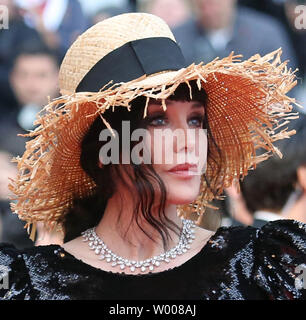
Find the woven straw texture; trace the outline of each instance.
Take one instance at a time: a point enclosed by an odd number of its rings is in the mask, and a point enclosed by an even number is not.
[[[27,221],[26,227],[35,231],[35,222],[43,221],[47,229],[62,230],[61,222],[65,211],[72,203],[73,197],[82,197],[92,194],[95,190],[95,184],[80,167],[80,142],[94,120],[99,115],[103,118],[104,111],[114,106],[128,108],[131,101],[138,96],[146,96],[148,102],[150,98],[161,99],[165,108],[165,99],[174,92],[180,83],[196,80],[199,88],[202,86],[208,94],[206,113],[213,136],[221,151],[220,155],[210,140],[206,176],[210,184],[209,189],[203,177],[199,197],[191,204],[179,206],[180,215],[187,218],[195,219],[198,223],[210,201],[219,196],[224,189],[245,176],[250,168],[255,168],[257,163],[266,159],[274,152],[281,154],[272,144],[276,140],[290,137],[295,131],[288,132],[286,125],[290,119],[297,117],[292,111],[292,105],[295,101],[287,96],[287,92],[296,84],[294,73],[286,68],[286,62],[282,63],[280,59],[280,49],[263,57],[256,55],[245,61],[240,60],[241,56],[232,55],[221,60],[217,59],[207,64],[193,64],[181,70],[152,75],[97,92],[81,92],[75,93],[75,89],[83,77],[105,54],[131,40],[155,36],[173,37],[166,24],[160,19],[148,14],[124,14],[99,23],[80,36],[68,51],[61,68],[60,81],[62,96],[50,102],[37,117],[35,130],[27,135],[33,138],[26,145],[26,150],[23,156],[15,159],[18,165],[18,176],[9,186],[15,196],[11,205],[12,211],[18,215],[20,219]],[[260,156],[256,156],[256,149],[261,147],[267,151]]]
[[[168,26],[159,18],[153,15],[145,14],[123,14],[103,21],[90,28],[79,37],[67,52],[63,61],[60,72],[59,82],[62,94],[70,94],[74,92],[76,87],[90,69],[103,57],[112,51],[130,41],[153,37],[166,37],[175,41],[174,37]]]

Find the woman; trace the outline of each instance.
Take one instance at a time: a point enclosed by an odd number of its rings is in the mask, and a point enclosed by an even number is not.
[[[43,222],[47,228],[64,232],[64,244],[41,246],[20,252],[11,246],[2,245],[0,252],[0,263],[6,267],[10,281],[9,289],[0,291],[5,299],[284,299],[304,297],[294,273],[295,268],[305,262],[305,225],[294,221],[283,221],[271,223],[261,230],[250,228],[220,228],[214,233],[194,225],[200,225],[209,201],[220,196],[223,189],[247,174],[247,170],[274,152],[272,141],[292,135],[285,130],[276,133],[290,113],[292,100],[285,95],[294,84],[294,77],[279,61],[279,52],[241,62],[233,56],[207,64],[184,67],[184,59],[167,25],[157,17],[147,14],[133,13],[113,17],[95,25],[78,38],[66,54],[60,73],[61,98],[49,104],[38,121],[39,127],[28,135],[36,137],[28,143],[26,153],[18,161],[19,177],[9,186],[16,196],[12,209],[26,224],[34,240],[36,222]],[[268,152],[259,158],[254,155],[257,147],[265,148]]]

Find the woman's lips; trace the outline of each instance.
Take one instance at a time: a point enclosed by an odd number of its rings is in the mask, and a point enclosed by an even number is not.
[[[197,174],[197,165],[185,163],[186,164],[181,164],[174,167],[167,171],[171,174],[178,175],[176,176],[183,177],[188,177],[190,178]]]

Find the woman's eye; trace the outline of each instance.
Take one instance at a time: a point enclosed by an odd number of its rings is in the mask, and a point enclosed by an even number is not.
[[[192,118],[188,120],[188,124],[193,127],[202,127],[203,125],[204,117],[202,116],[195,116],[197,117],[192,117]]]
[[[154,126],[163,126],[167,124],[167,119],[165,117],[161,116],[157,117],[155,117],[150,119],[149,121],[149,125]]]

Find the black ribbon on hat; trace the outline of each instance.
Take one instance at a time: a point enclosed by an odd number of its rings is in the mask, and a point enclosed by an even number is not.
[[[96,63],[87,73],[76,88],[76,92],[97,92],[112,80],[112,85],[121,82],[127,82],[138,78],[144,75],[148,75],[163,71],[176,71],[187,66],[180,48],[175,41],[165,37],[153,37],[131,41],[112,51]]]

